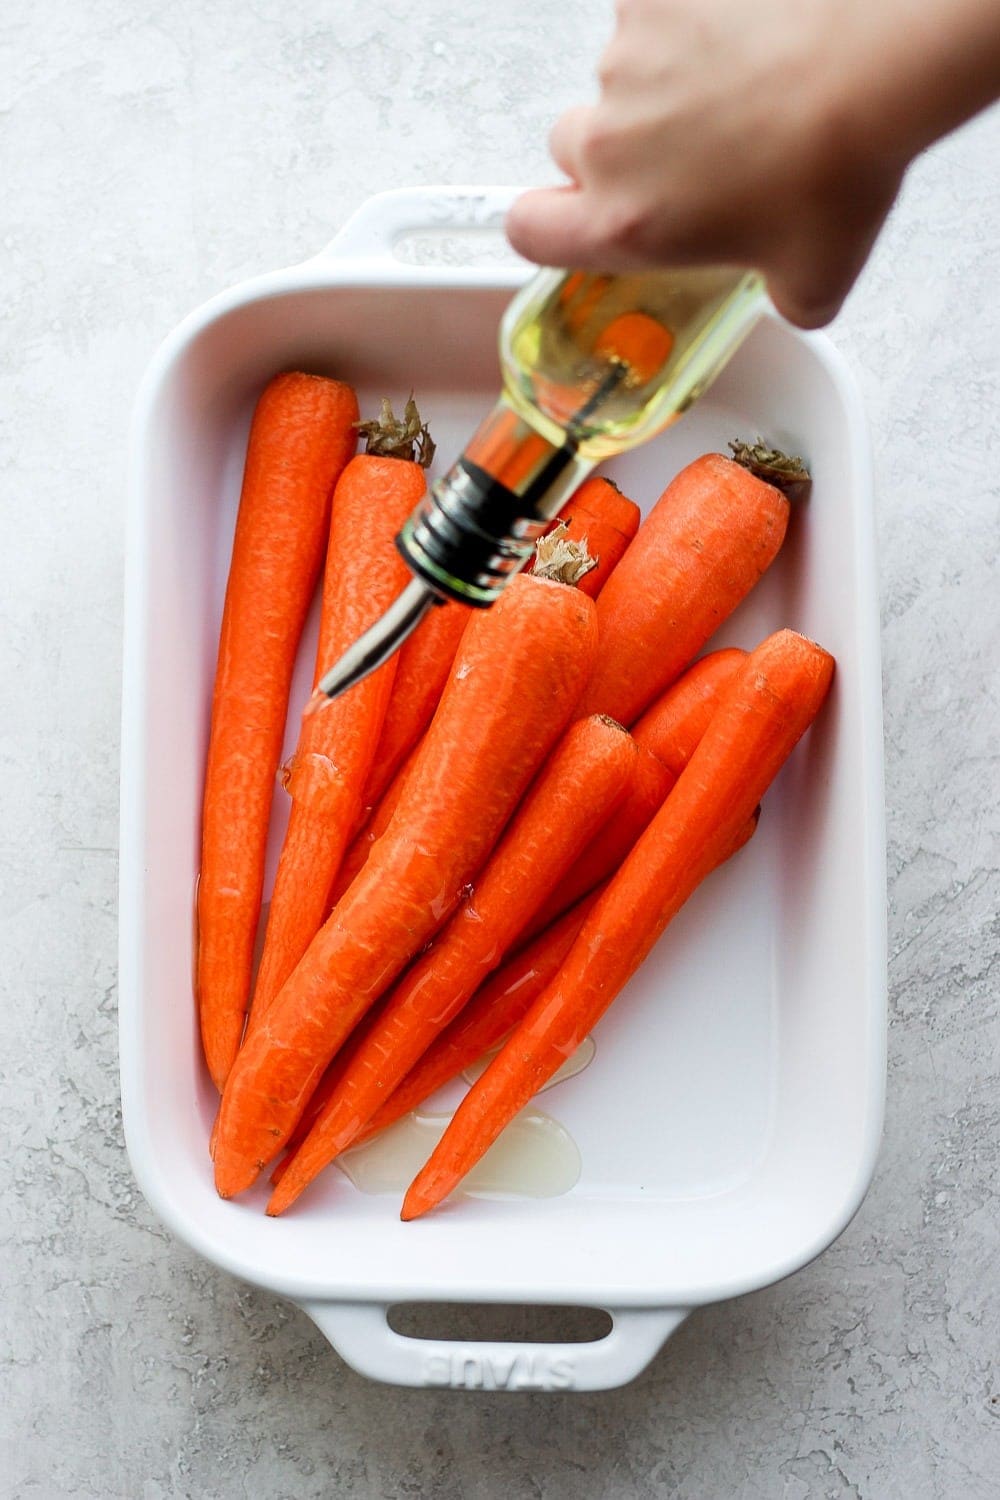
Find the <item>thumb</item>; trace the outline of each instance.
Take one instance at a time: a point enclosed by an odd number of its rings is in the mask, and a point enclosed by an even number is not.
[[[830,323],[840,310],[846,291],[832,291],[772,275],[767,278],[767,289],[772,302],[781,316],[796,327],[806,330],[818,329]]]
[[[532,189],[515,200],[506,217],[505,228],[508,239],[517,253],[538,264],[558,267],[577,266],[585,262],[590,238],[590,217],[583,192],[574,186]]]

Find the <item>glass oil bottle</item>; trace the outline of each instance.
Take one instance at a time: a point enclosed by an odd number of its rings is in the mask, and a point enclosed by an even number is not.
[[[393,606],[321,681],[314,699],[335,696],[386,660],[434,603],[448,597],[482,608],[492,604],[511,577],[530,560],[537,539],[589,472],[601,461],[650,439],[677,419],[700,396],[730,358],[762,311],[765,285],[759,273],[735,269],[700,268],[616,275],[556,270],[539,271],[513,299],[502,320],[498,339],[503,393],[450,470],[429,489],[396,541],[415,578]]]

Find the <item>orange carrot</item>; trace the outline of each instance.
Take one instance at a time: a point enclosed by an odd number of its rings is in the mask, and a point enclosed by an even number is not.
[[[358,1145],[397,1120],[478,1059],[505,1036],[557,972],[599,892],[593,892],[556,923],[508,959],[494,972],[431,1045],[351,1144]],[[372,1033],[388,996],[366,1016],[325,1074],[288,1143],[288,1153],[274,1168],[269,1181],[276,1186],[289,1168],[295,1154],[357,1054]]]
[[[591,910],[608,884],[604,882],[525,946],[516,951],[487,981],[422,1056],[350,1145],[359,1145],[418,1106],[434,1092],[477,1061],[510,1032],[555,977]],[[757,828],[759,808],[741,830],[725,858],[730,857],[746,844]],[[332,1093],[337,1081],[332,1078],[324,1098]],[[271,1180],[276,1183],[282,1174],[277,1172]]]
[[[575,934],[605,881],[619,867],[664,800],[699,741],[718,700],[718,690],[747,654],[733,647],[712,653],[691,667],[636,726],[635,733],[647,722],[648,742],[671,761],[670,771],[646,744],[640,745],[631,782],[625,797],[517,939],[512,957],[488,980],[410,1072],[352,1144],[357,1144],[398,1118],[501,1039],[554,974],[573,939],[563,933]],[[322,1080],[289,1143],[289,1154],[276,1168],[270,1181],[276,1185],[345,1071],[341,1063],[346,1047]],[[371,1031],[372,1012],[349,1040],[352,1057]],[[759,808],[739,834],[730,854],[737,852],[756,830]],[[448,1072],[448,1060],[453,1051],[461,1060]]]
[[[334,485],[354,450],[357,401],[351,388],[337,381],[300,373],[284,373],[270,382],[259,399],[252,420],[221,629],[204,788],[196,966],[196,990],[204,1055],[214,1083],[221,1091],[243,1034],[261,900],[270,806],[283,737],[295,655],[323,557]]]
[[[351,1143],[358,1144],[396,1121],[477,1060],[506,1036],[555,976],[601,891],[594,891],[503,964],[432,1043]]]
[[[722,692],[719,707],[698,747],[661,810],[590,913],[558,975],[519,1024],[480,1080],[471,1088],[428,1161],[406,1193],[401,1216],[408,1221],[430,1210],[453,1190],[508,1123],[581,1042],[645,958],[668,923],[737,838],[785,760],[820,709],[831,682],[834,658],[814,643],[786,629],[758,645]]]
[[[514,579],[493,607],[471,615],[444,694],[406,782],[405,795],[388,830],[237,1057],[223,1095],[215,1159],[215,1185],[224,1198],[244,1190],[287,1141],[325,1068],[356,1024],[459,901],[463,886],[482,864],[541,763],[569,720],[592,664],[597,640],[594,603],[566,586],[522,575]]]
[[[334,886],[332,901],[339,900],[367,858],[372,843],[384,831],[395,805],[392,795],[384,806],[381,801],[418,739],[437,702],[468,613],[467,607],[452,602],[434,610],[403,647],[382,734],[363,797],[363,810]],[[587,479],[559,514],[568,540],[575,550],[581,543],[597,564],[581,574],[547,566],[547,547],[551,546],[552,531],[540,541],[533,571],[542,577],[557,577],[595,599],[639,528],[640,510],[609,479]]]
[[[612,481],[604,477],[591,477],[584,482],[558,514],[557,520],[565,523],[569,540],[586,543],[587,550],[598,565],[579,580],[578,587],[593,598],[597,597],[637,532],[642,517],[638,506],[623,494]]]
[[[699,742],[718,701],[719,691],[747,654],[740,649],[730,648],[709,654],[693,665],[639,720],[633,732],[641,750],[634,770],[633,785],[614,816],[598,833],[571,870],[539,910],[521,937],[528,941],[619,867],[662,803]]]
[[[702,456],[680,472],[666,488],[603,590],[597,603],[601,645],[598,663],[579,708],[581,715],[605,711],[628,726],[674,680],[770,565],[782,544],[789,515],[789,502],[778,484],[800,487],[806,482],[800,462],[769,453],[770,467],[758,459],[764,450],[737,445],[739,463],[714,453]]]
[[[607,820],[518,936],[518,947],[530,941],[617,869],[661,806],[677,779],[646,747],[640,746],[634,765],[630,786],[612,817]]]
[[[616,808],[514,942],[514,956],[508,964],[520,966],[523,955],[533,952],[572,905],[574,912],[585,909],[581,899],[618,868],[665,799],[676,778],[647,747],[639,745],[628,790]],[[329,1069],[314,1094],[305,1115],[289,1142],[290,1152],[298,1147],[332,1092],[333,1080]],[[378,812],[386,817],[379,834],[390,820],[402,786],[401,778],[395,783],[391,810],[384,805]],[[352,1049],[358,1036],[368,1028],[370,1015],[351,1037]],[[276,1184],[286,1167],[287,1160],[279,1165],[271,1180]],[[683,678],[670,692],[679,692],[687,680]],[[464,1009],[460,1018],[449,1027],[449,1031],[460,1025],[465,1015]],[[491,988],[492,980],[480,989],[483,995]],[[337,1068],[337,1079],[343,1076],[343,1068]],[[371,844],[364,845],[364,859]],[[350,854],[345,859],[343,878]],[[478,1005],[479,995],[470,1005]]]
[[[278,1182],[298,1148],[305,1139],[330,1095],[352,1065],[354,1058],[376,1026],[391,996],[392,990],[378,999],[354,1028],[324,1072],[286,1143],[285,1155],[274,1164],[269,1180],[273,1185]]]
[[[356,832],[344,856],[329,898],[329,911],[333,909],[342,898],[367,860],[373,844],[381,837],[391,822],[402,795],[408,773],[416,761],[419,749],[419,743],[403,763],[368,818]]]
[[[697,660],[637,721],[632,732],[639,743],[649,750],[676,776],[680,774],[703,735],[718,704],[720,692],[746,657],[746,651],[735,647],[716,650]]]
[[[398,666],[381,733],[365,786],[362,801],[362,817],[353,831],[357,833],[364,820],[377,805],[399,769],[429,724],[442,692],[470,612],[470,608],[453,600],[434,607],[398,652]]]
[[[440,1036],[436,1039],[350,1145],[359,1145],[418,1106],[437,1089],[477,1061],[509,1033],[557,974],[588,914],[608,884],[604,882],[512,956],[487,981]],[[756,831],[759,809],[741,830],[724,860],[739,851]],[[333,1079],[325,1097],[333,1092]]]
[[[280,1214],[349,1142],[501,959],[539,903],[565,873],[624,794],[636,756],[635,744],[616,721],[599,716],[575,723],[550,758],[469,895],[426,954],[419,958],[395,987],[376,1027],[331,1095],[267,1208],[270,1214]]]
[[[362,792],[382,726],[397,666],[396,657],[302,723],[299,742],[284,781],[293,803],[276,875],[248,1030],[256,1027],[324,921],[330,891],[361,806]],[[367,452],[350,460],[336,485],[327,553],[315,680],[382,614],[406,585],[410,574],[394,543],[397,534],[425,490],[423,463],[429,460],[426,433],[412,398],[402,420],[397,421],[387,400],[378,419],[360,425],[367,438]]]

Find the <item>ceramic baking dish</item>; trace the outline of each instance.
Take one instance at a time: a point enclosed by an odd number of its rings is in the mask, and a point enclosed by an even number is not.
[[[714,388],[675,428],[607,469],[645,507],[684,462],[738,434],[765,437],[808,456],[816,481],[776,564],[717,640],[748,645],[787,623],[834,651],[839,666],[830,703],[769,793],[757,838],[693,898],[597,1030],[595,1062],[545,1096],[545,1108],[574,1138],[582,1166],[575,1188],[556,1197],[463,1197],[417,1224],[398,1221],[399,1194],[363,1194],[334,1169],[281,1221],[262,1215],[263,1190],[228,1204],[215,1196],[206,1145],[216,1100],[199,1058],[191,988],[192,906],[198,854],[200,788],[218,624],[250,412],[263,383],[281,368],[300,367],[352,380],[366,410],[415,390],[447,464],[497,394],[497,319],[526,266],[408,264],[396,257],[402,236],[442,231],[452,257],[473,230],[498,227],[512,189],[408,190],[371,199],[318,258],[231,289],[188,316],[157,352],[141,386],[134,418],[128,541],[121,826],[121,1073],[126,1139],[136,1177],[152,1208],[176,1235],[219,1268],[299,1302],[354,1368],[386,1381],[499,1389],[608,1388],[636,1376],[692,1308],[776,1282],[828,1247],[856,1211],[872,1175],[882,1116],[885,1018],[884,854],[880,680],[870,463],[861,405],[848,369],[829,342],[765,316]],[[609,1310],[612,1331],[590,1343],[513,1344],[403,1337],[388,1325],[389,1308],[409,1301],[575,1305]],[[305,659],[295,703],[307,688]]]

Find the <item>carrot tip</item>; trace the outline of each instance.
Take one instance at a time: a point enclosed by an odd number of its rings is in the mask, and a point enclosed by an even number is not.
[[[420,1217],[436,1205],[435,1201],[419,1191],[415,1191],[415,1185],[412,1185],[405,1195],[400,1212],[400,1219],[404,1222],[409,1222]]]
[[[269,1216],[280,1216],[293,1204],[312,1179],[308,1178],[304,1180],[291,1171],[280,1175],[279,1183],[275,1184],[267,1205],[266,1211]]]
[[[257,1178],[260,1169],[255,1163],[238,1159],[221,1159],[217,1156],[215,1162],[215,1185],[218,1195],[224,1199],[229,1199],[238,1195],[253,1185]]]

